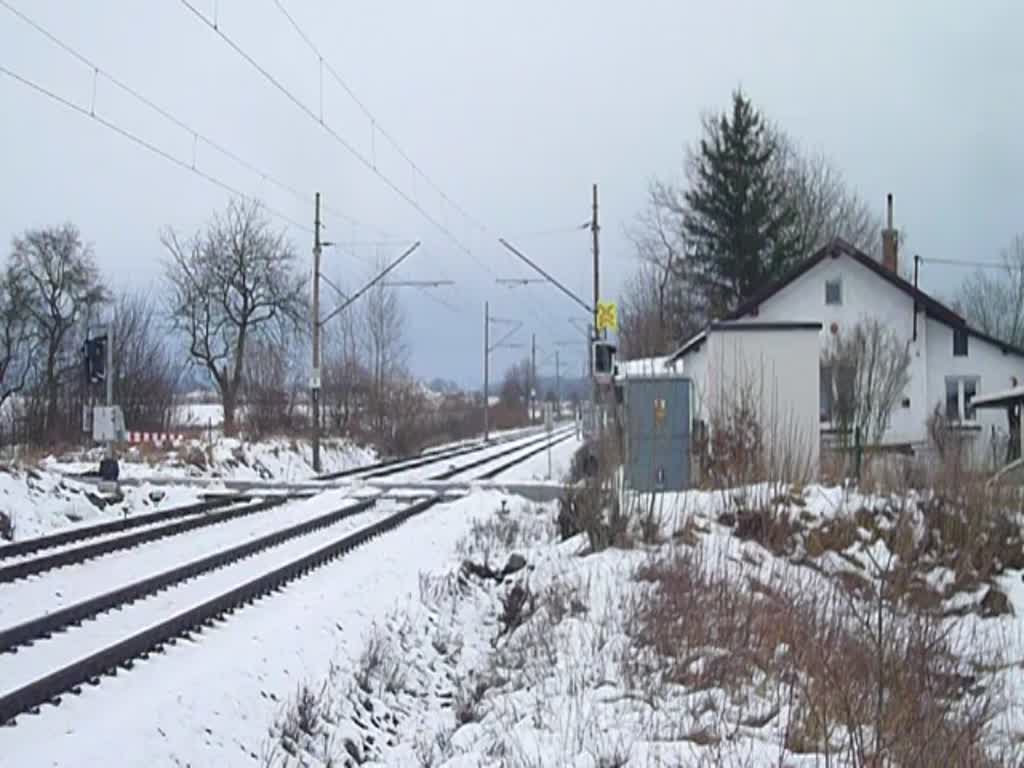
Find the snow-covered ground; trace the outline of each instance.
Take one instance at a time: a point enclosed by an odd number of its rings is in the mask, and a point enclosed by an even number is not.
[[[176,451],[147,452],[134,448],[119,458],[121,477],[142,481],[139,485],[123,485],[124,500],[112,505],[97,495],[95,485],[74,480],[74,474],[96,471],[101,454],[98,450],[58,457],[48,456],[35,467],[0,466],[0,512],[11,520],[16,540],[40,535],[71,525],[90,523],[197,501],[201,489],[189,487],[188,481],[194,478],[289,482],[307,480],[314,475],[309,444],[280,440],[246,443],[235,439],[221,438],[209,446],[195,442]],[[373,451],[345,441],[327,440],[323,444],[322,459],[324,471],[338,471],[372,463],[377,457]],[[181,483],[165,483],[178,479]]]
[[[311,449],[308,442],[280,439],[249,442],[231,438],[218,438],[211,444],[192,441],[176,449],[167,451],[133,447],[119,457],[121,478],[141,481],[140,485],[123,487],[125,500],[111,505],[98,496],[94,485],[74,480],[75,475],[96,470],[102,454],[99,449],[45,458],[34,467],[0,465],[0,513],[10,517],[17,540],[45,534],[71,525],[92,523],[122,516],[185,504],[196,500],[201,489],[188,487],[192,479],[235,481],[302,482],[314,477]],[[374,451],[345,440],[327,439],[322,444],[322,466],[325,473],[336,472],[373,463],[378,457]],[[513,438],[522,433],[533,434],[535,429],[495,432],[495,439]],[[422,469],[416,477],[425,477],[440,470],[435,466]],[[476,442],[472,439],[452,443],[434,450],[460,446]]]
[[[457,562],[456,545],[479,522],[517,500],[494,491],[473,490],[465,498],[436,507],[272,595],[231,615],[227,621],[144,661],[137,662],[131,672],[104,679],[98,687],[86,687],[81,696],[66,696],[59,707],[43,707],[39,715],[20,718],[16,727],[0,729],[0,766],[42,766],[175,765],[260,766],[275,747],[269,729],[302,684],[319,686],[334,673],[354,667],[374,626],[384,626],[395,606],[419,594],[425,573],[444,572]],[[508,481],[534,480],[547,474],[547,454],[540,454],[507,474]],[[564,473],[578,444],[573,439],[553,448],[554,471]],[[132,614],[145,620],[139,607]],[[320,496],[307,504],[322,504]]]
[[[171,417],[172,431],[179,429],[204,429],[215,430],[220,428],[223,423],[223,406],[219,403],[186,402],[182,404],[175,406]]]
[[[306,480],[314,475],[311,447],[307,441],[270,439],[253,442],[221,437],[210,443],[192,441],[178,448],[167,451],[133,447],[119,457],[121,477],[134,479],[213,478],[229,480],[272,480],[287,482]],[[374,451],[347,441],[330,439],[322,442],[321,459],[324,472],[335,472],[371,463],[377,458]],[[75,473],[96,470],[100,452],[93,450],[77,456],[48,457],[41,462],[41,468],[66,473]]]
[[[472,498],[463,505],[471,525],[444,564],[421,575],[417,590],[407,590],[365,636],[361,649],[347,638],[327,676],[312,679],[272,721],[259,753],[263,766],[317,766],[345,764],[450,766],[769,766],[864,765],[873,743],[870,722],[844,731],[841,710],[833,710],[826,743],[812,726],[823,705],[871,706],[856,698],[879,663],[886,663],[886,707],[906,706],[886,721],[887,747],[906,765],[1019,765],[1024,718],[1024,588],[1021,568],[1008,568],[994,580],[1008,595],[1011,612],[983,619],[975,610],[955,616],[958,606],[976,608],[990,587],[983,584],[948,590],[939,599],[947,614],[930,622],[885,608],[885,654],[873,654],[871,635],[856,623],[862,603],[837,589],[837,579],[870,588],[898,558],[876,534],[886,529],[891,503],[830,488],[813,487],[779,503],[803,526],[793,549],[750,540],[727,515],[743,507],[727,494],[693,493],[660,497],[646,533],[634,528],[631,546],[592,553],[583,534],[560,541],[554,526],[555,505],[537,506],[497,496]],[[948,706],[941,729],[934,711],[921,721],[910,717],[926,696],[915,696],[916,664],[938,665],[928,684],[950,686],[960,674],[971,685],[970,695]],[[962,723],[982,723],[979,742],[991,760],[966,760],[956,749],[979,734],[946,730]],[[505,564],[522,567],[497,582],[466,569],[465,560],[500,572]],[[675,587],[666,615],[651,614],[652,595]],[[861,520],[833,550],[823,544],[854,517]],[[820,678],[810,676],[824,657],[841,666]],[[845,643],[867,653],[865,669],[847,665],[858,656]],[[951,585],[951,576],[936,566],[927,578]],[[926,655],[906,657],[925,639]]]
[[[19,540],[45,534],[57,529],[71,526],[92,524],[96,522],[190,503],[199,499],[199,490],[184,486],[158,487],[145,483],[124,489],[124,500],[115,504],[109,504],[97,495],[94,486],[69,479],[57,472],[50,470],[7,468],[0,466],[0,512],[9,517],[14,528],[14,538]]]

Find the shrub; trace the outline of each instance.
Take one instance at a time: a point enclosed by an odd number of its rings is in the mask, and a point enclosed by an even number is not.
[[[723,688],[731,701],[742,701],[755,683],[761,692],[770,680],[777,688],[776,701],[790,701],[790,717],[784,745],[789,752],[814,752],[855,765],[989,765],[982,744],[984,729],[994,714],[993,693],[978,689],[974,672],[982,659],[961,657],[954,641],[958,633],[936,613],[903,610],[887,587],[887,575],[869,578],[859,597],[810,574],[806,584],[731,575],[727,560],[708,564],[700,551],[684,551],[650,560],[635,575],[653,587],[632,605],[626,623],[637,646],[653,650],[667,681],[694,690]],[[633,653],[623,660],[628,679],[643,680]],[[712,741],[729,735],[710,733]]]

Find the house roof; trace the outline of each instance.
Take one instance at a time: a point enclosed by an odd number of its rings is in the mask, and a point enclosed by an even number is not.
[[[830,257],[835,258],[844,255],[857,262],[911,297],[924,308],[927,314],[954,327],[963,327],[966,323],[963,317],[884,266],[867,254],[840,238],[833,238],[830,242],[821,248],[808,259],[803,261],[774,283],[769,285],[738,306],[726,319],[731,320],[739,319],[756,311],[760,304],[772,297],[782,289],[825,259]]]
[[[660,375],[665,376],[674,374],[670,367],[670,357],[666,356],[654,357],[620,361],[617,365],[617,378],[639,378]]]
[[[731,320],[711,322],[708,326],[686,342],[667,359],[666,365],[673,363],[693,351],[697,351],[706,339],[709,332],[714,331],[720,332],[735,331],[749,332],[754,331],[785,331],[802,330],[819,332],[823,326],[821,322],[781,322],[777,321],[765,322],[739,322]]]
[[[669,357],[669,363],[672,363],[691,352],[699,349],[706,339],[708,330],[707,328],[699,332],[688,340]]]
[[[970,404],[972,408],[995,408],[1021,404],[1024,400],[1024,386],[1019,385],[1014,387],[1004,390],[983,395],[977,395],[971,399]]]
[[[912,298],[924,309],[927,315],[953,328],[964,330],[970,335],[999,347],[1004,354],[1014,354],[1024,357],[1024,349],[998,339],[969,326],[964,318],[956,312],[887,268],[865,253],[841,238],[833,238],[830,242],[778,280],[739,305],[726,319],[736,320],[756,312],[760,305],[826,258],[849,257]]]

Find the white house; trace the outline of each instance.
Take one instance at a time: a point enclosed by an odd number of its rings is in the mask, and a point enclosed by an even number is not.
[[[819,350],[820,322],[726,322],[713,322],[673,356],[627,361],[618,364],[617,380],[624,383],[632,378],[648,379],[683,374],[690,382],[690,432],[702,431],[705,426],[713,430],[719,419],[737,416],[732,425],[745,441],[759,439],[768,466],[775,471],[788,464],[792,471],[817,475],[819,462]],[[748,430],[754,426],[755,421],[760,434],[756,437]]]
[[[961,316],[898,275],[894,230],[885,231],[892,240],[882,264],[840,239],[831,242],[775,284],[767,286],[726,318],[730,325],[745,324],[766,327],[782,324],[819,323],[818,344],[821,353],[829,347],[833,335],[855,327],[863,318],[877,318],[909,345],[911,356],[910,384],[896,406],[882,444],[920,445],[928,440],[928,417],[938,406],[959,433],[971,438],[976,458],[992,458],[994,444],[1005,445],[1009,422],[1005,410],[976,410],[971,407],[972,398],[986,393],[1002,391],[1024,379],[1024,351],[971,327]],[[672,358],[674,367],[699,379],[707,365],[698,336],[686,343]],[[832,387],[829,377],[820,378],[821,429],[829,431]],[[764,337],[765,343],[778,343],[779,336]]]

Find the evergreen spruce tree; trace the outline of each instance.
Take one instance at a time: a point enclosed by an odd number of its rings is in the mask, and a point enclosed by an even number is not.
[[[796,212],[779,176],[773,172],[775,141],[763,118],[740,90],[733,93],[732,113],[705,121],[705,134],[692,158],[689,189],[685,193],[684,229],[691,248],[689,260],[697,286],[704,294],[715,317],[727,312],[760,288],[782,275],[800,257],[794,225]]]

